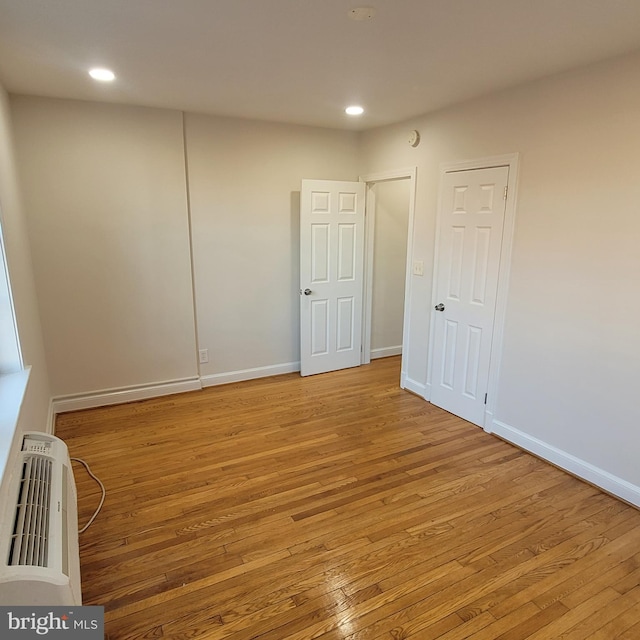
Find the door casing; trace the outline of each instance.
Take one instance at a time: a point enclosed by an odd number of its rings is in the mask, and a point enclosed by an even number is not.
[[[411,298],[411,286],[412,242],[414,230],[416,181],[417,170],[415,166],[360,176],[360,181],[366,183],[365,226],[363,317],[362,338],[363,343],[361,364],[369,364],[371,360],[371,333],[372,311],[373,272],[375,221],[375,183],[404,179],[409,179],[409,203],[406,258],[405,275],[405,289],[403,319],[403,328],[400,387],[405,389],[406,373],[406,365],[408,361],[409,345],[409,310]]]

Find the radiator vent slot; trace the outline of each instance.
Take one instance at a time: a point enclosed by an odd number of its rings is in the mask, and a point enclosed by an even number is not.
[[[24,565],[38,567],[48,567],[50,505],[52,476],[52,460],[47,458],[35,456],[25,456],[23,462],[18,501],[16,505],[15,517],[8,562],[9,566]]]

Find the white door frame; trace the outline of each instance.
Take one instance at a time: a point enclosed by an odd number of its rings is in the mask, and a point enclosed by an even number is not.
[[[505,213],[498,279],[493,335],[491,347],[486,405],[485,409],[483,427],[486,432],[490,433],[496,404],[500,369],[502,358],[504,333],[515,221],[519,162],[519,153],[514,153],[471,160],[442,163],[440,167],[440,176],[436,222],[434,254],[434,264],[432,288],[431,315],[429,326],[428,372],[425,399],[429,400],[431,396],[434,337],[434,307],[437,303],[437,288],[439,241],[441,226],[440,214],[442,209],[444,175],[451,172],[480,169],[504,166],[509,166],[508,191]]]
[[[409,309],[411,297],[411,272],[415,209],[416,179],[417,171],[416,166],[402,169],[391,170],[360,176],[359,181],[366,183],[365,226],[364,283],[363,318],[362,338],[363,342],[361,364],[369,364],[371,359],[371,332],[372,310],[373,272],[375,217],[375,184],[379,182],[405,179],[409,179],[409,204],[405,280],[405,286],[403,328],[400,387],[405,389],[407,356],[409,352]]]

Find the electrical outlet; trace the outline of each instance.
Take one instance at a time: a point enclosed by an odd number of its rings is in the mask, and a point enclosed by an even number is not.
[[[208,363],[209,361],[208,349],[200,349],[199,352],[199,361],[201,364]]]

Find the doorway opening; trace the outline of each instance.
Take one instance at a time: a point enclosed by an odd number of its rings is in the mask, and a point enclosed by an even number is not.
[[[402,354],[400,387],[404,388],[406,373],[406,359],[408,352],[408,309],[410,298],[411,272],[411,243],[413,231],[416,168],[408,168],[363,176],[359,179],[366,184],[365,275],[364,295],[362,364],[368,364],[372,359]]]
[[[410,297],[410,250],[413,231],[416,168],[411,168],[363,176],[358,182],[315,180],[302,180],[300,222],[300,273],[301,375],[305,376],[368,364],[372,358],[402,354],[402,372],[400,386],[404,388],[406,355],[408,348],[408,309]]]

